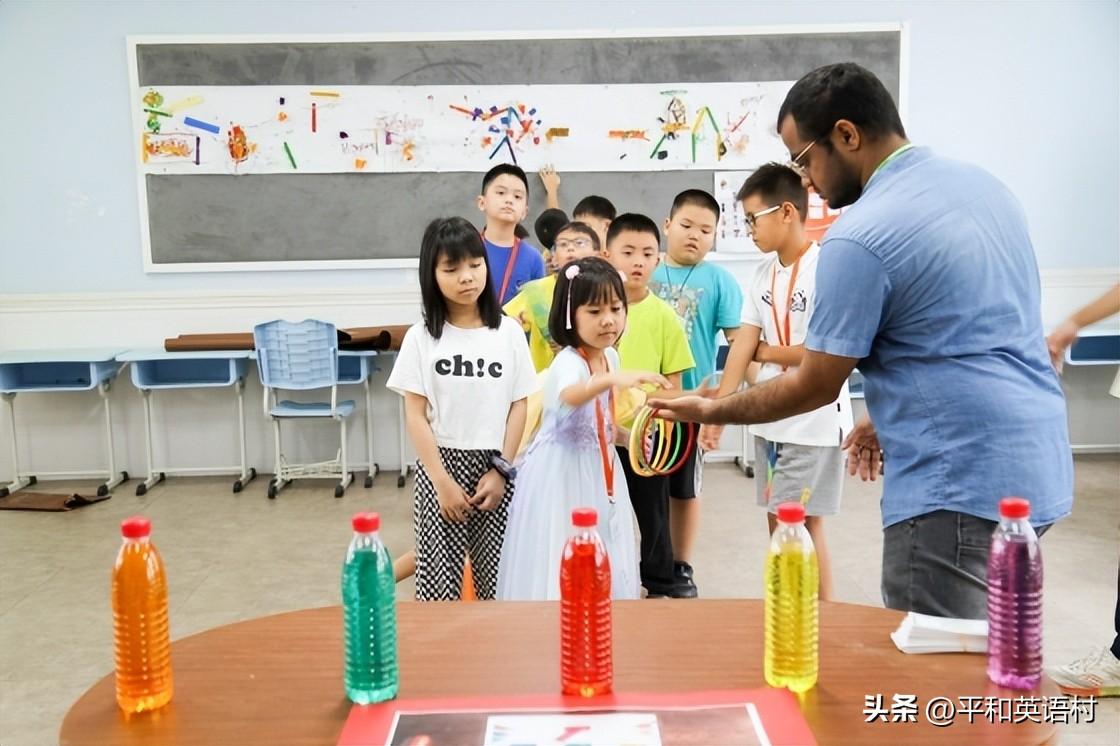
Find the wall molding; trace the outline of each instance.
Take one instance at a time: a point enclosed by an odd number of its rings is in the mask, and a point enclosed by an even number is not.
[[[405,287],[331,288],[281,289],[253,288],[213,290],[152,292],[111,292],[11,294],[0,296],[0,315],[61,312],[149,311],[239,309],[340,308],[399,307],[419,304],[420,292],[418,282]],[[1120,280],[1120,271],[1115,266],[1083,269],[1045,269],[1040,272],[1041,284],[1045,295],[1047,290],[1107,288]]]
[[[227,308],[233,309],[250,308],[341,307],[398,306],[404,304],[419,303],[420,291],[418,284],[405,288],[323,288],[278,290],[255,288],[214,291],[120,292],[18,294],[0,297],[0,314],[10,314],[95,311],[158,311]]]

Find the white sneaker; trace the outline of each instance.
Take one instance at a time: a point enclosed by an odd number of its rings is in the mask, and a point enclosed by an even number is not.
[[[1048,673],[1062,691],[1073,694],[1102,697],[1120,696],[1120,661],[1108,647],[1102,647],[1086,656],[1064,666],[1049,670]]]

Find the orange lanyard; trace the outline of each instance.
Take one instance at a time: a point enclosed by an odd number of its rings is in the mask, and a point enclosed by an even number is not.
[[[608,441],[606,430],[606,425],[599,396],[594,399],[596,423],[596,428],[606,487],[607,495],[610,502],[614,503],[614,452]],[[611,424],[611,431],[614,432],[615,412],[615,398],[613,385],[608,391],[608,402],[610,410]],[[588,365],[589,374],[594,375],[587,354],[581,349],[577,348],[578,352]]]
[[[517,257],[521,242],[520,238],[515,236],[514,243],[510,251],[510,255],[506,267],[502,283],[500,287],[498,300],[500,305],[504,305],[504,297],[509,284]],[[485,228],[480,234],[485,241]]]
[[[786,308],[784,318],[784,337],[783,333],[783,325],[779,320],[777,309],[777,298],[775,293],[776,279],[779,263],[776,262],[772,271],[770,289],[772,314],[778,339],[779,346],[789,346],[791,339],[791,324],[792,302],[799,270],[800,260],[813,244],[809,244],[798,256],[793,265],[789,282],[787,287]],[[782,366],[783,372],[789,366]]]

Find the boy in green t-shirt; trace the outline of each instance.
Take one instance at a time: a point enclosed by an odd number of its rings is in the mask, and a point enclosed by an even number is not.
[[[655,222],[644,215],[629,213],[614,218],[607,231],[606,254],[611,264],[623,274],[628,306],[626,330],[617,344],[623,369],[653,371],[666,376],[674,385],[673,393],[680,394],[682,374],[694,366],[688,340],[678,316],[670,306],[651,292],[648,286],[653,270],[658,265],[660,232]],[[620,456],[641,535],[640,575],[649,596],[679,596],[680,588],[674,577],[674,561],[669,522],[669,478],[665,476],[643,477],[631,471],[628,452],[620,447]],[[661,392],[660,397],[671,392]]]

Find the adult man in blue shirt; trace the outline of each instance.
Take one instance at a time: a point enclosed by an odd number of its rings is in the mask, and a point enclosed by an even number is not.
[[[1071,511],[1073,478],[1064,396],[1048,358],[1041,322],[1038,270],[1022,209],[1004,185],[978,167],[945,159],[909,143],[891,96],[873,73],[846,62],[816,69],[794,84],[779,112],[778,130],[803,177],[834,208],[852,205],[830,228],[822,244],[818,268],[816,302],[801,367],[739,394],[715,400],[692,397],[651,403],[684,419],[717,424],[771,422],[833,402],[856,365],[864,376],[869,419],[860,422],[844,444],[849,450],[849,471],[874,480],[882,452],[889,459],[882,500],[884,535],[882,594],[887,607],[951,617],[986,617],[986,560],[1001,497],[1016,495],[1030,499],[1033,524],[1041,531]]]

